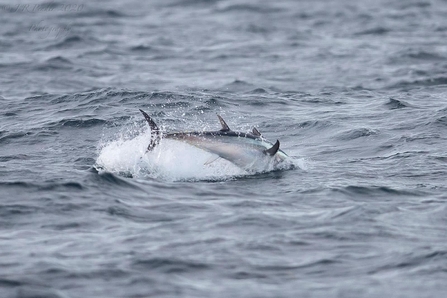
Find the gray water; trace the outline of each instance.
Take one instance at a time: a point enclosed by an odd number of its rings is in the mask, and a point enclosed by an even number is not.
[[[409,297],[443,297],[447,291],[446,196],[447,152],[447,5],[445,1],[202,1],[112,1],[0,2],[0,120],[0,297]],[[186,145],[165,142],[154,166],[145,152],[151,134],[139,110],[144,108],[165,131],[219,129],[216,113],[222,115],[233,130],[247,132],[255,125],[269,141],[281,140],[281,148],[295,161],[296,169],[247,174],[230,163],[219,161],[206,165],[205,153]]]

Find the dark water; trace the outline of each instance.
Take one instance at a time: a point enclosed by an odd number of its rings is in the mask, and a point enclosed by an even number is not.
[[[207,1],[203,0],[47,2],[1,2],[0,77],[0,297],[443,297],[447,291],[447,184],[447,5],[445,1]],[[218,128],[216,113],[223,115],[231,127],[247,132],[254,124],[269,140],[281,139],[282,149],[293,157],[299,167],[294,170],[245,175],[221,163],[211,171],[193,164],[201,153],[180,147],[167,148],[163,173],[146,170],[137,156],[147,147],[148,131],[138,109],[146,109],[165,130]],[[95,170],[100,163],[107,171]]]

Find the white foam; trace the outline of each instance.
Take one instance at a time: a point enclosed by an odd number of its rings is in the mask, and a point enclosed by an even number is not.
[[[185,180],[222,180],[234,177],[249,174],[228,161],[182,142],[170,140],[162,140],[159,145],[150,152],[145,152],[150,139],[150,134],[148,130],[134,138],[129,140],[121,136],[116,140],[105,143],[100,149],[99,155],[96,162],[98,169],[114,173],[119,173],[138,178],[154,178],[172,181]]]

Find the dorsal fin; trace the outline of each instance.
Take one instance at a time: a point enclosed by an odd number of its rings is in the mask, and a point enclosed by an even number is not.
[[[230,131],[231,129],[229,127],[220,115],[217,115],[218,118],[220,122],[222,127],[220,131]]]
[[[150,151],[159,143],[161,138],[160,135],[160,131],[157,125],[151,118],[147,113],[140,109],[140,111],[143,115],[148,123],[151,129],[151,139],[149,144],[147,150]]]
[[[258,129],[255,128],[257,127],[253,127],[252,134],[259,137],[261,136],[261,134],[258,130]]]
[[[276,154],[279,149],[280,143],[278,139],[276,142],[271,148],[264,150],[264,153],[269,155],[272,156]]]

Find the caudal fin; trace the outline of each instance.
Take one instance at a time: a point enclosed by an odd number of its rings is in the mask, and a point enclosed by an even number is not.
[[[147,113],[140,109],[140,111],[143,115],[148,123],[151,129],[151,139],[149,144],[147,148],[148,151],[150,151],[159,143],[161,138],[160,135],[160,130],[156,124]]]

